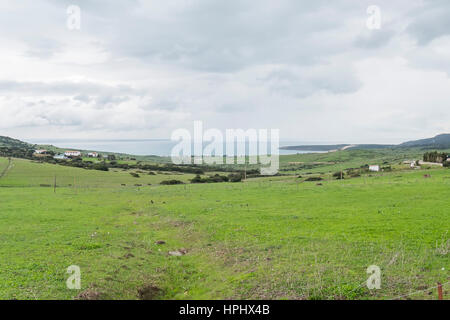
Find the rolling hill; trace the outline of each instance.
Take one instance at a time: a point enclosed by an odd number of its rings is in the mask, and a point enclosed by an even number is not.
[[[416,140],[415,141],[411,141],[400,144],[398,147],[419,147],[428,148],[445,149],[450,148],[450,134],[441,134],[432,138]]]
[[[282,147],[279,149],[286,150],[313,151],[329,151],[351,149],[362,149],[367,150],[371,149],[400,148],[412,148],[435,149],[450,149],[450,134],[441,134],[432,138],[416,140],[412,141],[405,142],[398,145],[372,144],[347,144],[325,145],[310,145],[288,146]]]

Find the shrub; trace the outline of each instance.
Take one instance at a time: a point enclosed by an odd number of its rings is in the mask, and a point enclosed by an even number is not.
[[[185,184],[182,181],[173,179],[174,180],[169,180],[161,181],[160,184],[163,185],[170,185]]]
[[[136,178],[139,178],[140,176],[138,173],[130,172],[130,175]]]
[[[213,175],[215,176],[211,176],[204,178],[203,179],[200,175],[196,175],[195,178],[191,179],[191,183],[214,183],[227,182],[229,181],[229,177],[225,176],[222,176],[218,174]]]
[[[95,164],[91,167],[95,170],[104,171],[109,171],[109,169],[104,163],[98,163],[100,164]]]
[[[335,172],[332,176],[336,178],[337,180],[344,179],[344,173],[340,171],[339,172]]]
[[[306,179],[304,180],[306,181],[320,181],[324,180],[320,177],[310,177]]]
[[[241,173],[236,173],[238,174],[229,174],[228,177],[229,181],[234,183],[237,182],[241,182],[243,177]]]
[[[196,175],[192,180],[191,178],[191,183],[203,183],[203,180],[200,175]]]

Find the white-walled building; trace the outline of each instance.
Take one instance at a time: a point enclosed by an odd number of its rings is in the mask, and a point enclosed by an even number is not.
[[[369,165],[369,171],[378,172],[380,171],[380,166],[378,165]]]

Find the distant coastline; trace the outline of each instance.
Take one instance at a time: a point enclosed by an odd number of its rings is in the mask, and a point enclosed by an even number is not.
[[[116,139],[112,140],[100,139],[26,139],[26,142],[38,145],[52,145],[61,148],[80,150],[90,150],[100,152],[118,153],[141,156],[147,156],[151,155],[163,157],[170,156],[173,148],[177,143],[168,139]],[[280,141],[279,155],[286,155],[320,152],[327,152],[327,150],[322,150],[304,149],[300,150],[296,149],[289,149],[289,145],[299,144],[305,142],[293,141]]]

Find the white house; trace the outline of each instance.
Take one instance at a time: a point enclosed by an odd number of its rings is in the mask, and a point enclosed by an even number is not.
[[[62,154],[57,154],[59,155],[56,155],[52,158],[57,159],[67,159],[67,157],[66,156]]]
[[[81,156],[81,152],[79,151],[67,151],[63,154],[67,157],[79,157]]]
[[[98,156],[98,153],[96,152],[89,152],[88,155],[88,157],[95,158],[99,157]]]
[[[35,150],[35,154],[43,154],[47,153],[47,150],[43,149],[38,149],[40,150]]]
[[[369,171],[378,172],[380,171],[380,166],[378,165],[369,165]]]

